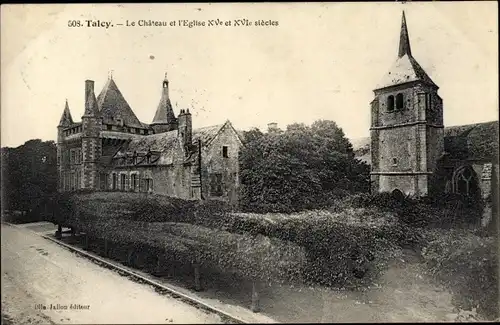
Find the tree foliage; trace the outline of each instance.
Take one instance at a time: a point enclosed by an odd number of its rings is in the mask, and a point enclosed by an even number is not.
[[[26,143],[16,148],[2,148],[2,210],[15,210],[28,212],[38,208],[52,195],[56,193],[57,189],[57,152],[55,143],[52,141],[42,141],[38,139],[26,141]]]
[[[302,124],[290,124],[284,132],[280,130],[265,134],[257,129],[249,130],[244,137],[246,143],[240,153],[240,168],[242,188],[241,197],[241,206],[245,211],[266,212],[288,212],[322,207],[328,205],[341,194],[368,191],[369,187],[368,179],[369,165],[355,159],[352,146],[340,127],[334,121],[318,120],[310,126]]]

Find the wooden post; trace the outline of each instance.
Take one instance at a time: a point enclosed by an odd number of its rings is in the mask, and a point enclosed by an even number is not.
[[[109,247],[109,243],[107,239],[104,239],[104,257],[108,257]]]
[[[200,271],[200,267],[199,263],[195,263],[194,266],[195,287],[195,290],[198,291],[202,291],[201,280]]]
[[[134,257],[135,250],[133,249],[129,249],[127,258],[127,262],[128,266],[132,267],[136,266],[133,264],[135,264],[133,259]]]
[[[62,227],[59,223],[58,225],[58,229],[55,234],[56,239],[61,239],[62,237]]]
[[[165,262],[165,252],[161,251],[159,251],[157,258],[157,263],[154,271],[155,275],[159,276],[162,275],[164,262]]]
[[[252,301],[251,310],[255,313],[259,312],[260,311],[259,300],[258,285],[256,280],[253,280],[252,285]]]
[[[84,239],[84,248],[85,250],[89,250],[89,235],[86,233],[85,232]]]

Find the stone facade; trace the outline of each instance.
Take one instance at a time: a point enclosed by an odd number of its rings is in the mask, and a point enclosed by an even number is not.
[[[168,87],[169,83],[166,77],[163,81],[161,98],[152,123],[148,125],[139,121],[111,77],[97,98],[94,93],[94,82],[90,80],[85,81],[85,112],[80,123],[73,122],[67,101],[58,128],[57,154],[58,159],[59,191],[71,191],[81,189],[150,192],[187,199],[218,199],[237,204],[239,185],[238,154],[242,143],[240,136],[229,121],[219,125],[197,129],[193,129],[192,114],[187,110],[181,110],[176,118],[170,102]]]
[[[478,124],[443,128],[443,101],[439,95],[437,86],[412,56],[405,16],[403,12],[398,57],[395,64],[374,91],[375,97],[371,104],[371,127],[369,144],[364,145],[359,141],[357,150],[359,158],[371,164],[371,180],[373,192],[392,192],[396,190],[408,195],[423,196],[446,192],[481,197],[485,199],[499,195],[494,184],[498,184],[498,121]]]

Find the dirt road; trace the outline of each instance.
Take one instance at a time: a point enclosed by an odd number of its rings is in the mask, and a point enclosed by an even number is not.
[[[151,288],[131,281],[111,271],[98,266],[89,261],[79,257],[54,243],[48,241],[25,229],[2,224],[1,229],[2,240],[1,247],[2,297],[2,317],[6,323],[19,324],[38,324],[57,323],[61,324],[106,323],[221,323],[221,319],[216,315],[210,314],[172,298],[160,295]],[[31,229],[39,232],[50,231],[46,225],[31,225]]]

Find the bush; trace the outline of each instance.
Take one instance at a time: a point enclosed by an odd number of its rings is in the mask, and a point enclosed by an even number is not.
[[[435,196],[418,198],[406,197],[402,200],[396,199],[392,194],[388,193],[367,194],[363,193],[350,196],[346,200],[346,204],[354,207],[377,208],[383,211],[391,211],[395,213],[400,221],[408,226],[419,227],[442,227],[447,228],[473,224],[477,224],[481,219],[483,208],[483,202],[479,199],[472,198],[456,194],[444,194]]]
[[[422,252],[428,266],[430,274],[437,278],[453,292],[453,303],[458,309],[471,310],[477,307],[477,312],[487,318],[493,319],[499,316],[498,311],[498,252],[495,238],[482,238],[463,230],[436,230],[428,236],[428,243]]]

